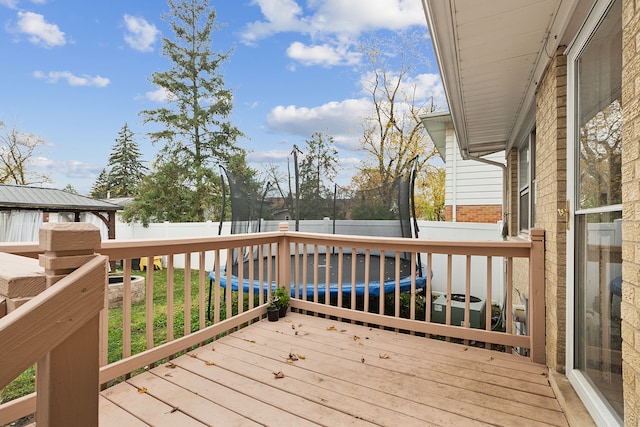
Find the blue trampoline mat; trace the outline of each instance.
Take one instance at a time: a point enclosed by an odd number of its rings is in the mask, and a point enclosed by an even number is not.
[[[295,285],[291,283],[291,296],[296,297],[301,299],[305,294],[308,300],[314,298],[314,284],[305,284]],[[266,291],[268,284],[254,279],[253,284],[247,279],[243,279],[242,284],[243,292],[248,293],[251,285],[253,285],[253,290],[256,295],[261,291]],[[223,273],[217,281],[215,272],[211,271],[209,275],[209,279],[225,289],[228,289],[228,284],[227,275]],[[383,282],[383,290],[384,294],[394,294],[396,286],[396,280],[393,279]],[[370,281],[368,287],[370,296],[380,296],[380,281]],[[400,280],[400,292],[411,291],[411,277],[402,277]],[[415,286],[416,290],[426,288],[426,277],[415,277]],[[355,296],[363,296],[365,293],[365,283],[357,282],[355,285]],[[350,283],[342,283],[342,291],[343,295],[351,295],[354,289]],[[238,277],[231,275],[231,291],[238,291],[240,285]],[[329,291],[331,296],[337,296],[339,290],[338,283],[329,283]],[[324,297],[326,290],[326,283],[318,283],[318,297]],[[272,283],[271,287],[272,291],[275,289],[276,285]],[[300,287],[296,296],[296,286]]]

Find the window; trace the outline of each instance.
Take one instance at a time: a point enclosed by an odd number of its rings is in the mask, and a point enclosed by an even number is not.
[[[518,216],[519,232],[523,232],[527,233],[531,227],[535,225],[534,218],[535,220],[535,129],[528,136],[526,140],[520,148],[518,152],[518,177],[519,199]]]

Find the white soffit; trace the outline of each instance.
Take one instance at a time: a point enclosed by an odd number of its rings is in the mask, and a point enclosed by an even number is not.
[[[423,0],[424,7],[444,85],[457,137],[463,157],[485,155],[512,147],[520,126],[526,125],[527,114],[533,102],[537,80],[557,48],[578,0],[563,1],[559,0],[493,0],[489,1],[467,0]]]

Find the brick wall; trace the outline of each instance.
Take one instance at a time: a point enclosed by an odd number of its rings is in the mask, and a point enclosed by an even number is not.
[[[495,223],[502,219],[502,205],[459,205],[456,209],[456,222]],[[446,221],[453,221],[453,210],[451,205],[445,206],[445,217]]]
[[[622,102],[623,107],[622,178],[623,218],[622,232],[623,236],[622,250],[623,264],[622,270],[623,282],[621,310],[622,318],[623,389],[625,406],[624,411],[625,425],[638,425],[640,420],[640,285],[640,159],[639,151],[640,125],[640,7],[635,1],[625,0],[623,4],[622,19],[623,41]]]
[[[545,289],[546,311],[546,357],[549,368],[560,372],[564,372],[566,345],[566,222],[558,213],[558,209],[566,206],[566,58],[563,54],[565,47],[559,47],[551,61],[539,85],[536,95],[536,175],[537,182],[536,226],[545,229]]]

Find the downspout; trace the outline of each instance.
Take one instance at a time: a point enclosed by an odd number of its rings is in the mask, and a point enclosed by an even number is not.
[[[452,201],[452,222],[457,222],[457,154],[455,148],[455,143],[454,143],[452,159],[453,160],[452,171],[453,179],[452,186],[453,190]]]
[[[502,169],[503,174],[502,181],[503,181],[502,186],[502,202],[503,224],[502,235],[503,239],[506,239],[508,232],[508,227],[506,215],[507,209],[508,192],[507,191],[507,165],[499,162],[483,158],[470,155],[466,149],[464,154],[462,159],[474,160],[483,163],[499,167]]]

